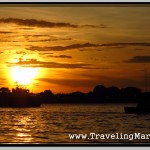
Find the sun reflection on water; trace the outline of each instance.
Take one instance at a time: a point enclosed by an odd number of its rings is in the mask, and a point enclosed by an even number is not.
[[[26,133],[17,133],[17,138],[15,139],[21,140],[21,141],[26,143],[27,141],[27,143],[31,142],[33,138],[32,138],[30,134]]]
[[[18,121],[16,125],[16,134],[15,141],[19,141],[19,143],[21,142],[25,143],[29,143],[32,142],[33,138],[31,134],[31,129],[29,129],[30,125],[32,125],[32,121],[30,117],[28,116],[21,116],[18,120]]]

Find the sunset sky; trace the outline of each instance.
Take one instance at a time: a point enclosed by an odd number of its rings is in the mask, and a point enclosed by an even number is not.
[[[80,91],[85,92],[91,91],[96,85],[101,84],[107,87],[114,86],[122,87],[135,86],[144,89],[144,81],[145,71],[146,69],[149,75],[150,61],[150,8],[147,3],[147,7],[126,7],[108,6],[108,5],[101,7],[88,6],[84,7],[76,6],[55,6],[48,5],[36,7],[17,7],[16,5],[3,7],[1,3],[0,12],[0,87],[9,87],[11,90],[17,83],[28,88],[33,92],[40,92],[49,89],[54,93]]]

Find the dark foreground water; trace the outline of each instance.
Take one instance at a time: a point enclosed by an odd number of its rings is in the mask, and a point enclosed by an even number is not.
[[[69,134],[88,134],[92,133],[101,134],[114,134],[118,133],[127,134],[137,133],[150,134],[150,115],[124,114],[124,105],[113,104],[101,105],[58,105],[52,104],[54,105],[44,105],[40,108],[0,108],[0,143],[61,143],[95,143],[114,142],[118,142],[122,143],[127,142],[145,142],[149,143],[150,140],[139,139],[137,140],[108,139],[94,139],[72,140],[69,138]]]

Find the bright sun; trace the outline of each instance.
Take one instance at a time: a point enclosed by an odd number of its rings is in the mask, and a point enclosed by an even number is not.
[[[11,70],[11,74],[13,81],[18,83],[20,85],[27,85],[31,84],[33,79],[37,76],[38,72],[36,68],[30,68],[32,67],[28,68],[15,66],[16,67],[12,67]]]

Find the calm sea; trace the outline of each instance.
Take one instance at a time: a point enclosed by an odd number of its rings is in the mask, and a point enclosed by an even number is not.
[[[44,105],[40,108],[0,108],[0,143],[61,143],[93,143],[116,142],[122,142],[120,143],[127,142],[150,142],[150,140],[131,140],[133,141],[119,139],[115,140],[109,139],[107,140],[101,139],[95,140],[97,139],[88,140],[90,139],[82,140],[70,140],[69,134],[87,134],[91,133],[104,134],[108,133],[109,134],[121,133],[126,134],[139,133],[146,134],[150,134],[150,115],[124,114],[124,108],[125,104],[113,104],[83,105],[53,104],[51,105]]]

